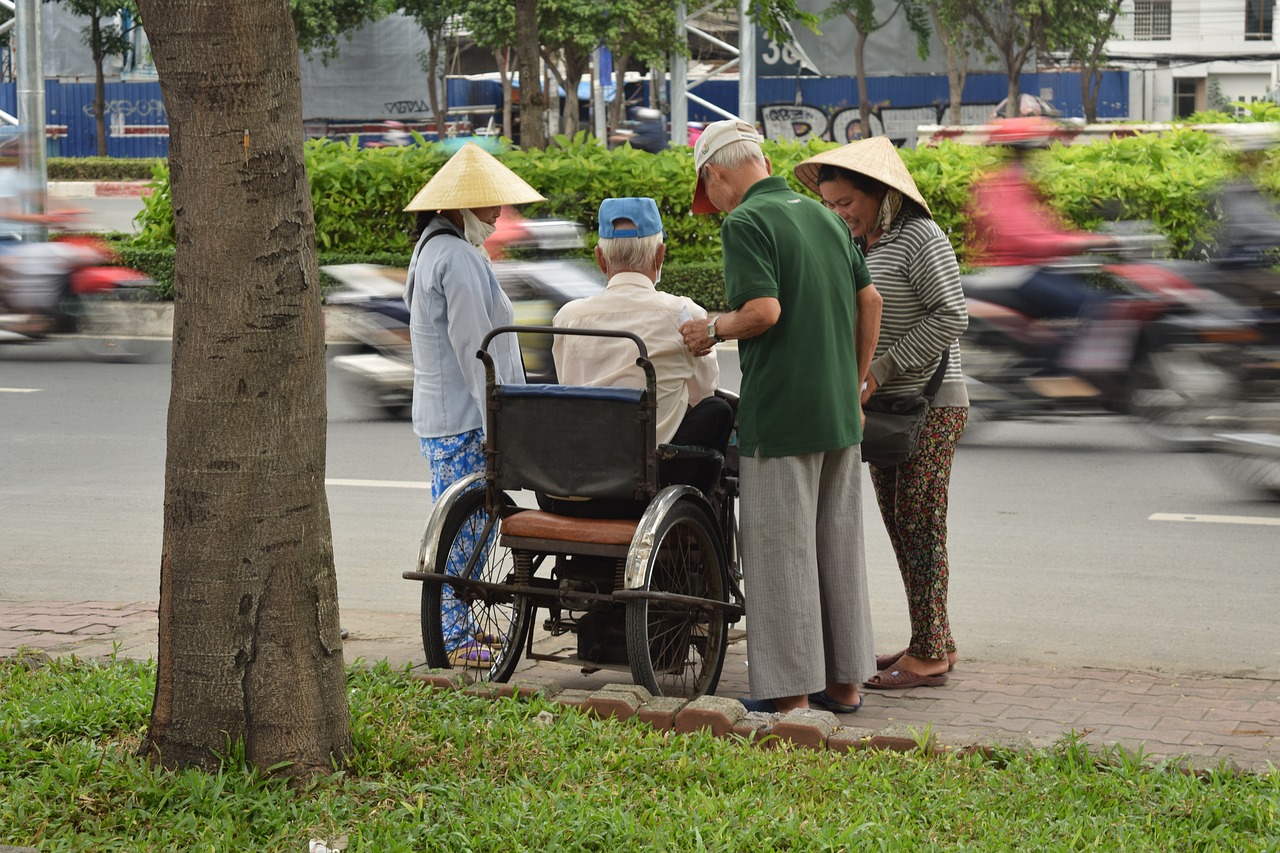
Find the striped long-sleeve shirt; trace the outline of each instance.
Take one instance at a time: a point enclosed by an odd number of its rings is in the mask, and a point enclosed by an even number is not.
[[[911,396],[922,392],[938,366],[944,348],[951,351],[942,385],[934,399],[934,406],[967,406],[969,402],[963,378],[958,338],[968,326],[968,317],[955,254],[946,235],[932,219],[905,211],[865,254],[874,285],[883,298],[883,313],[876,353],[870,368],[882,394],[893,396]]]

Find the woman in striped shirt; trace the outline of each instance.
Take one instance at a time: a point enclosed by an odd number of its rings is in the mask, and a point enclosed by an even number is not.
[[[872,280],[884,299],[879,340],[862,400],[872,395],[915,397],[921,395],[948,352],[944,376],[931,404],[916,456],[894,467],[870,467],[877,500],[904,580],[911,627],[911,644],[899,653],[877,656],[878,674],[864,684],[871,689],[891,690],[944,684],[958,657],[947,614],[948,570],[946,523],[950,474],[957,443],[966,424],[969,403],[962,373],[958,339],[969,323],[955,253],[945,233],[938,227],[896,148],[884,137],[873,137],[813,157],[796,166],[796,175],[844,220],[864,252]]]

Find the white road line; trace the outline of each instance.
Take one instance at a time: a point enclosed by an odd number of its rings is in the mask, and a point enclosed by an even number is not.
[[[415,481],[396,481],[352,479],[325,479],[326,486],[343,486],[377,488],[415,489],[430,489],[430,483]]]
[[[0,388],[0,393],[30,393],[38,391],[42,389],[34,388],[1,387]]]
[[[1163,521],[1226,524],[1274,526],[1280,526],[1280,518],[1265,517],[1183,514],[1171,513],[1157,513],[1150,515],[1148,521]]]

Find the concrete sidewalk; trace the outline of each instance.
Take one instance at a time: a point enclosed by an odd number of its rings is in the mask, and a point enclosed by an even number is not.
[[[1014,666],[962,659],[945,686],[888,692],[864,691],[864,706],[857,714],[838,715],[838,722],[865,741],[900,742],[929,727],[937,743],[949,748],[1003,745],[1046,747],[1072,732],[1089,745],[1119,745],[1152,758],[1184,758],[1196,769],[1223,764],[1256,773],[1280,766],[1280,681],[1105,669]],[[25,648],[56,656],[151,658],[156,654],[157,617],[155,603],[133,602],[0,601],[0,659]],[[344,651],[348,663],[385,661],[425,671],[418,615],[344,610],[341,623],[351,632]],[[631,685],[629,671],[606,668],[587,675],[575,665],[525,661],[517,680],[553,682],[566,691],[599,691],[607,685]],[[745,644],[740,637],[730,646],[717,696],[734,698],[747,695]],[[572,644],[572,635],[541,641],[540,647]]]
[[[140,197],[150,193],[149,181],[50,181],[47,185],[47,198],[66,199],[105,197]]]

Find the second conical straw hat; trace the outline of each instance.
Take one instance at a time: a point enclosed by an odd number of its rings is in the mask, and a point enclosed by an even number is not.
[[[844,146],[814,156],[796,165],[794,169],[797,178],[814,192],[819,193],[817,177],[821,165],[830,165],[843,168],[872,178],[901,192],[920,206],[927,215],[932,216],[930,211],[897,149],[887,137],[879,136],[856,141]]]
[[[520,204],[546,200],[543,196],[491,154],[473,142],[467,142],[444,164],[403,210],[410,211],[465,209]]]

